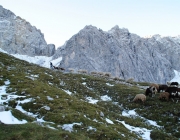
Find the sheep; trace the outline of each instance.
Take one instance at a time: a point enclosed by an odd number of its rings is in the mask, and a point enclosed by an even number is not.
[[[169,81],[167,81],[167,85],[170,86],[171,82]]]
[[[110,78],[111,77],[111,73],[107,72],[105,72],[104,75],[104,77]]]
[[[171,82],[170,87],[178,87],[179,83],[177,82]]]
[[[177,82],[167,82],[167,85],[170,87],[178,87],[179,83]]]
[[[135,102],[139,100],[140,100],[144,103],[146,100],[146,96],[143,94],[137,94],[133,100],[133,102]]]
[[[121,79],[118,77],[114,77],[112,78],[116,81],[119,81]]]
[[[70,68],[68,69],[70,73],[73,73],[74,71],[74,69],[72,68]]]
[[[169,101],[169,96],[171,95],[167,92],[162,92],[159,97],[159,100],[163,99],[167,99],[165,100]]]
[[[154,90],[152,91],[156,91],[154,93],[156,94],[158,90],[159,92],[159,85],[158,84],[154,84],[154,83],[150,85],[150,88]],[[151,87],[155,87],[156,89],[156,90],[153,88]]]
[[[159,85],[159,88],[158,93],[160,93],[160,91],[165,91],[168,87],[168,86],[164,84],[165,85]]]
[[[80,69],[79,68],[78,73],[84,74],[87,74],[89,72],[87,70]]]
[[[152,90],[151,92],[150,88],[147,88],[145,92],[145,95],[151,97],[152,97]]]
[[[170,94],[169,98],[180,98],[180,88],[176,87],[170,87],[172,86],[169,87],[164,91],[167,92]]]
[[[145,95],[151,97],[154,95],[152,94],[156,94],[157,90],[155,86],[151,86],[147,88],[145,92]]]
[[[104,72],[98,72],[98,76],[102,77],[103,75],[104,77]]]
[[[134,79],[135,78],[130,78],[125,81],[128,83],[133,83]]]
[[[97,72],[93,71],[89,74],[96,76],[94,75],[97,75]]]

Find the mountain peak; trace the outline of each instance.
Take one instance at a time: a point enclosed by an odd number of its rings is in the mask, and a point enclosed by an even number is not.
[[[32,56],[39,55],[47,56],[51,56],[53,55],[55,50],[55,46],[53,45],[48,45],[45,40],[43,35],[40,30],[33,26],[28,22],[20,17],[15,15],[14,13],[9,10],[6,9],[1,6],[0,7],[0,29],[1,33],[0,48],[12,54],[20,54]]]
[[[109,33],[120,32],[124,32],[129,33],[129,30],[126,28],[120,28],[118,27],[120,26],[116,25],[108,31]]]
[[[87,25],[82,29],[97,29],[97,27],[91,25]]]

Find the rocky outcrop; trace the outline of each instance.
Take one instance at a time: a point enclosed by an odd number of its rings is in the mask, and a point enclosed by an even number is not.
[[[174,37],[162,37],[159,35],[155,35],[151,37],[147,38],[143,38],[135,34],[130,33],[126,28],[121,29],[117,26],[113,27],[110,31],[106,32],[93,26],[87,26],[69,39],[63,46],[58,48],[55,53],[55,46],[52,44],[47,44],[41,31],[30,25],[30,23],[6,9],[0,6],[0,48],[10,53],[15,54],[22,54],[32,56],[40,55],[49,56],[53,55],[53,59],[57,58],[62,57],[62,61],[60,63],[61,67],[68,69],[70,68],[76,71],[80,69],[86,70],[89,72],[108,72],[112,75],[126,80],[129,79],[133,79],[136,81],[144,81],[160,83],[165,83],[171,80],[174,76],[174,70],[180,71],[180,66],[179,62],[180,58],[180,36]]]
[[[9,53],[15,54],[15,53],[32,56],[39,55],[48,56],[52,56],[55,52],[55,46],[52,44],[47,44],[44,38],[44,36],[41,32],[41,31],[37,29],[28,22],[20,17],[16,16],[15,14],[8,10],[3,8],[4,7],[0,6],[0,48],[8,52]]]
[[[142,38],[136,34],[132,34],[126,29],[121,29],[117,26],[113,27],[110,31],[106,32],[93,26],[87,26],[76,34],[65,43],[62,47],[58,48],[56,52],[53,57],[57,58],[61,56],[63,58],[60,65],[66,68],[72,68],[76,70],[81,69],[85,69],[91,72],[91,71],[110,72],[114,76],[119,77],[123,79],[127,79],[132,78],[137,81],[146,81],[160,83],[165,83],[173,78],[174,74],[173,70],[180,70],[180,65],[178,62],[180,59],[180,37],[161,37],[158,35],[153,36],[150,38]]]

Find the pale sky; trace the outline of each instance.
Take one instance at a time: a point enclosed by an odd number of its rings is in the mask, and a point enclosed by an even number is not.
[[[142,37],[149,35],[159,34],[163,36],[175,36],[180,35],[180,0],[0,0],[0,4],[5,8],[10,10],[17,16],[19,16],[27,21],[32,25],[41,30],[45,37],[46,42],[49,44],[51,43],[56,45],[56,48],[62,45],[74,35],[77,33],[87,25],[92,25],[102,29],[104,31],[108,31],[117,24],[120,28],[127,28],[130,33],[134,33]]]

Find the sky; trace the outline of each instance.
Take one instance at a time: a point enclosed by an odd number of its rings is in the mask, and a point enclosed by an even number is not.
[[[112,0],[114,1],[106,0],[0,0],[0,5],[7,9],[11,11],[17,16],[19,16],[27,21],[32,25],[41,30],[45,37],[46,42],[49,44],[51,43],[56,45],[56,48],[62,45],[74,35],[76,34],[87,25],[92,25],[105,31],[109,30],[117,24],[120,28],[127,28],[130,33],[134,33],[142,37],[152,35],[159,34],[163,36],[175,36],[180,35],[180,20],[179,16],[180,12],[180,0]]]

